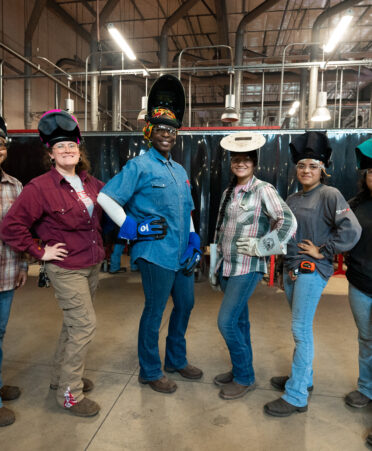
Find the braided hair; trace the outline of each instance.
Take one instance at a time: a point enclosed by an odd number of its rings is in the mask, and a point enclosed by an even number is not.
[[[218,223],[216,229],[216,234],[218,235],[222,225],[227,205],[230,199],[234,189],[237,184],[237,177],[234,175],[231,179],[229,185],[228,185],[225,197],[220,209]]]

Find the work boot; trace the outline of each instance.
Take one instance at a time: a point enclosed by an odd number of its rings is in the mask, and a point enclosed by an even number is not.
[[[83,398],[80,402],[78,402],[70,407],[63,407],[72,414],[78,416],[85,417],[89,417],[94,416],[99,413],[100,407],[96,402],[95,402],[87,398]]]
[[[163,393],[172,393],[176,391],[177,387],[176,383],[172,380],[167,378],[167,376],[163,375],[160,379],[152,381],[150,381],[143,379],[140,375],[138,378],[139,383],[143,384],[147,384],[155,391]]]
[[[9,401],[17,399],[20,396],[21,392],[19,388],[20,387],[14,386],[4,385],[4,386],[0,388],[0,397],[1,397],[3,401]]]
[[[3,407],[0,408],[0,427],[9,425],[13,424],[15,420],[15,416],[13,411],[3,406]]]
[[[352,407],[357,408],[362,408],[368,405],[371,401],[371,399],[366,396],[359,391],[357,390],[356,390],[351,392],[345,396],[345,403]]]
[[[94,384],[90,379],[82,377],[83,385],[83,389],[81,390],[85,393],[92,391],[94,387]],[[53,390],[57,390],[59,386],[58,384],[50,384],[50,389]]]
[[[280,376],[276,377],[272,377],[270,380],[271,385],[275,388],[280,391],[285,391],[285,385],[289,378],[289,376]],[[308,392],[312,392],[314,387],[312,386],[311,386],[307,388]]]
[[[215,385],[219,386],[223,386],[227,384],[232,382],[234,377],[232,372],[230,371],[228,372],[219,374],[216,376],[215,377],[213,381],[214,381]]]
[[[189,364],[187,366],[181,369],[177,369],[169,367],[164,367],[164,370],[169,373],[172,373],[177,372],[183,377],[189,379],[200,379],[203,375],[203,371],[198,368]]]
[[[264,411],[268,414],[273,416],[282,417],[286,417],[296,412],[305,412],[308,410],[308,406],[298,407],[286,402],[282,397],[276,400],[268,403],[264,406]]]
[[[234,381],[231,382],[224,385],[223,385],[219,393],[219,396],[223,399],[227,400],[231,400],[236,399],[242,397],[248,392],[253,390],[256,388],[256,384],[254,383],[250,385],[246,386],[247,385],[242,385]]]

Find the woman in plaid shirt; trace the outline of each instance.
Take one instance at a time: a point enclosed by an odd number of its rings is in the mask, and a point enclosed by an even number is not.
[[[219,395],[224,399],[237,399],[255,388],[255,377],[252,361],[252,354],[248,308],[248,301],[267,269],[266,256],[286,253],[286,244],[296,231],[296,220],[293,214],[272,185],[254,177],[254,170],[257,165],[257,149],[264,145],[266,139],[261,135],[250,132],[242,132],[225,137],[221,142],[221,147],[231,151],[231,170],[234,176],[222,197],[216,231],[216,241],[218,245],[217,275],[224,295],[218,317],[218,327],[226,342],[232,362],[232,371],[217,375],[214,379],[215,384],[221,387]]]

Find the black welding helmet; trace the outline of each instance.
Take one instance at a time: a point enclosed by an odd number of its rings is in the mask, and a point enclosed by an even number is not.
[[[182,122],[185,109],[185,92],[182,84],[178,78],[170,74],[166,74],[158,78],[153,84],[149,93],[146,120],[153,124],[163,124],[178,128],[182,127]]]
[[[322,161],[326,167],[328,167],[332,149],[330,146],[329,140],[325,132],[311,131],[298,136],[294,138],[290,144],[289,143],[293,163],[296,164],[303,159],[312,159]]]
[[[55,109],[44,113],[39,122],[38,129],[41,141],[48,147],[51,147],[55,144],[62,141],[72,141],[78,144],[81,142],[82,138],[77,120],[74,116],[63,110]]]

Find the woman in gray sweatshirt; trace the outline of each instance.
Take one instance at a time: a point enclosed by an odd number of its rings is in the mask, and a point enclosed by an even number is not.
[[[313,388],[312,378],[313,374],[312,365],[314,355],[313,334],[312,325],[318,303],[329,278],[333,273],[333,259],[335,255],[349,250],[358,242],[361,232],[361,227],[342,194],[335,188],[324,185],[322,181],[327,177],[326,170],[332,150],[325,133],[312,131],[296,137],[290,145],[292,160],[296,164],[297,178],[303,189],[288,197],[286,202],[296,217],[298,225],[296,236],[288,243],[287,254],[284,258],[283,280],[284,288],[292,313],[292,331],[295,343],[292,366],[290,376],[273,377],[270,384],[285,393],[282,397],[265,405],[264,409],[267,414],[280,417],[288,416],[293,413],[307,411],[308,394]]]

